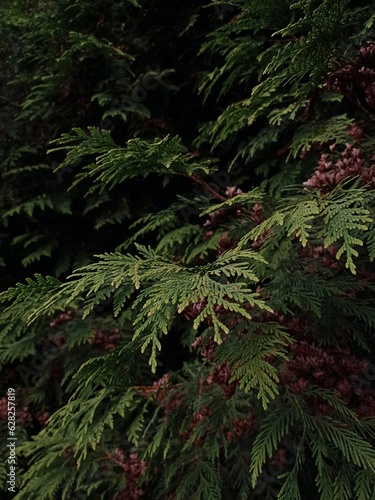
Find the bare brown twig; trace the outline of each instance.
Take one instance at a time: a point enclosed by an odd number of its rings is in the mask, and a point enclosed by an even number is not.
[[[226,198],[221,195],[216,191],[208,184],[199,177],[193,175],[188,176],[194,181],[201,185],[202,186],[217,198],[223,201],[226,201]]]

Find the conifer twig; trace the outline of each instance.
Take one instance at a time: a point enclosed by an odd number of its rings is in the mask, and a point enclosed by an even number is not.
[[[126,467],[124,463],[117,459],[107,450],[103,448],[102,449],[102,450],[108,459],[120,467],[126,472]],[[104,460],[104,457],[103,458]]]
[[[8,103],[9,104],[15,107],[19,108],[22,107],[18,104],[12,101],[8,98],[4,96],[0,95],[0,100],[1,100]]]
[[[226,198],[221,195],[216,191],[209,185],[199,177],[193,174],[189,176],[191,177],[190,178],[196,182],[201,185],[212,194],[217,198],[221,200],[222,201],[226,201]]]

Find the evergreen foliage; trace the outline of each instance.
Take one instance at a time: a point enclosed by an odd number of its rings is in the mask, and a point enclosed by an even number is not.
[[[7,387],[15,387],[17,398],[17,499],[234,499],[373,499],[375,494],[375,390],[373,377],[375,314],[374,132],[375,70],[374,16],[371,2],[344,0],[236,0],[209,4],[119,0],[36,2],[5,0],[0,8],[1,58],[4,67],[0,82],[2,185],[0,198],[2,286],[0,294],[0,365],[2,370],[0,416],[2,454],[7,454]],[[7,499],[7,467],[7,463],[0,464],[0,481]]]

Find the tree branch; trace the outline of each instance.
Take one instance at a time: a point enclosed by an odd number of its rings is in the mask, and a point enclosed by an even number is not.
[[[214,196],[222,201],[226,201],[226,198],[221,195],[216,191],[209,185],[199,177],[193,175],[188,176],[194,181],[201,185],[202,186]]]

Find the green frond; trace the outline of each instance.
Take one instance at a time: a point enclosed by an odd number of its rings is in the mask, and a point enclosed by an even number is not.
[[[333,492],[335,477],[335,472],[333,467],[329,465],[329,461],[332,457],[332,450],[330,450],[325,441],[319,434],[308,434],[310,439],[309,444],[311,448],[312,455],[314,459],[317,470],[317,473],[315,481],[320,495],[321,495],[321,500],[329,500],[336,497],[333,496]]]
[[[64,196],[60,193],[56,193],[50,196],[45,194],[14,207],[4,212],[2,216],[3,222],[7,225],[10,218],[16,215],[25,214],[30,218],[34,216],[36,210],[44,211],[49,209],[61,214],[71,214],[71,201],[68,197]]]
[[[354,423],[358,422],[358,417],[356,413],[348,408],[342,400],[330,391],[317,387],[313,387],[315,388],[305,390],[305,395],[311,395],[315,397],[320,397],[326,401],[339,413],[341,418],[346,419],[350,419],[351,422]]]
[[[354,246],[363,246],[364,239],[372,221],[370,207],[374,193],[366,191],[365,187],[352,186],[348,187],[348,181],[341,183],[327,195],[323,196],[316,192],[310,192],[286,198],[278,206],[269,218],[263,221],[242,237],[239,243],[240,248],[248,244],[249,240],[256,240],[268,233],[264,241],[272,243],[273,238],[285,238],[297,237],[304,247],[310,238],[310,233],[314,232],[314,236],[321,236],[326,248],[335,244],[340,245],[336,254],[337,260],[344,254],[346,258],[345,266],[355,275],[356,268],[353,258],[360,255]],[[315,229],[320,226],[318,233]]]
[[[375,497],[375,480],[374,475],[370,472],[366,470],[362,470],[355,473],[355,479],[354,490],[358,500],[366,500]]]
[[[230,382],[239,381],[239,387],[245,391],[255,390],[257,398],[261,400],[263,408],[266,410],[270,402],[279,394],[277,369],[274,363],[270,363],[265,359],[270,355],[282,359],[286,359],[287,353],[286,346],[292,342],[292,338],[278,325],[271,322],[265,323],[245,322],[244,327],[248,330],[244,336],[235,332],[224,342],[217,348],[216,353],[217,362],[222,363],[227,363],[230,367],[232,371]]]
[[[373,262],[375,259],[375,224],[373,215],[371,213],[372,222],[368,225],[368,230],[365,236],[366,246],[367,247],[370,261]]]
[[[375,314],[373,300],[371,299],[363,299],[355,301],[351,300],[347,297],[343,296],[332,296],[328,298],[327,306],[329,305],[336,310],[338,314],[344,314],[346,318],[357,318],[367,325],[371,328],[374,328],[375,324]]]
[[[221,487],[221,479],[217,469],[213,463],[200,457],[196,457],[189,465],[188,469],[185,472],[183,479],[177,488],[176,493],[176,500],[182,500],[186,499],[186,495],[191,495],[198,500],[210,499],[215,500],[219,500],[222,498]]]
[[[116,145],[112,139],[109,131],[100,129],[96,127],[88,127],[86,131],[79,128],[73,128],[71,133],[65,133],[58,139],[51,141],[51,144],[56,144],[60,147],[55,147],[49,150],[48,153],[52,153],[58,151],[67,151],[66,159],[59,165],[58,170],[81,162],[84,156],[90,156],[107,153],[105,152],[116,147]]]
[[[140,227],[131,237],[117,247],[116,251],[123,251],[129,248],[131,244],[138,242],[140,238],[154,232],[157,241],[159,241],[156,249],[158,253],[170,253],[174,251],[179,254],[182,250],[182,247],[186,247],[186,252],[201,245],[201,249],[197,251],[196,255],[188,260],[187,263],[193,261],[195,256],[206,256],[205,249],[206,245],[211,246],[206,240],[195,246],[192,246],[201,232],[200,226],[196,224],[183,223],[183,216],[189,204],[193,203],[199,205],[207,200],[203,196],[201,200],[188,200],[180,196],[178,201],[171,204],[167,209],[154,213],[150,213],[146,214],[131,224],[128,229]],[[217,239],[215,233],[214,238]]]
[[[333,141],[339,144],[353,143],[353,138],[348,135],[347,130],[354,121],[353,119],[348,118],[347,114],[343,114],[325,119],[324,121],[320,120],[312,121],[305,125],[301,125],[296,132],[293,137],[289,154],[288,159],[292,158],[296,159],[300,153],[304,153],[310,150],[314,143],[324,144]]]
[[[84,405],[80,398],[74,398],[63,408],[54,413],[49,422],[49,432],[53,432],[55,435],[60,432],[59,429],[70,429],[76,431],[76,437],[74,445],[74,455],[77,459],[77,467],[81,465],[87,456],[89,450],[95,450],[98,445],[102,440],[103,434],[109,429],[114,430],[114,419],[116,415],[123,417],[137,406],[139,401],[139,397],[135,391],[130,388],[119,393],[115,391],[109,391],[106,387],[92,392],[89,398],[85,399]]]
[[[291,429],[297,419],[298,413],[296,409],[292,407],[284,407],[279,409],[276,414],[270,413],[265,417],[253,444],[251,455],[250,471],[252,478],[252,485],[254,487],[267,457],[271,457],[281,440]]]
[[[35,281],[30,278],[26,278],[26,284],[17,283],[16,287],[10,288],[6,291],[0,294],[0,301],[4,303],[5,302],[13,301],[13,305],[8,308],[9,313],[15,312],[14,318],[20,315],[20,309],[18,305],[27,303],[29,307],[27,312],[30,313],[30,309],[37,306],[40,302],[41,298],[46,296],[49,294],[53,296],[57,291],[61,285],[60,281],[55,278],[48,276],[45,278],[39,274],[35,274]]]
[[[182,260],[183,263],[190,264],[194,263],[198,259],[206,259],[211,253],[216,252],[219,244],[220,239],[223,235],[223,231],[217,230],[213,235],[201,241],[198,240],[198,243],[192,242],[187,246]]]
[[[312,428],[316,430],[319,434],[321,436],[336,447],[348,461],[369,471],[375,474],[375,451],[371,444],[357,434],[346,428],[346,426],[327,417],[320,417],[319,419],[315,418],[309,418],[309,422]]]
[[[63,134],[59,140],[53,141],[60,146],[49,151],[67,150],[66,159],[60,164],[59,168],[68,167],[82,162],[83,157],[87,156],[91,157],[96,154],[95,162],[84,166],[84,171],[78,174],[74,186],[84,179],[90,178],[92,185],[88,193],[101,192],[107,189],[111,190],[117,185],[129,179],[139,176],[146,177],[152,173],[169,175],[174,174],[186,176],[194,174],[201,175],[206,175],[214,171],[209,161],[196,162],[188,153],[186,148],[178,137],[166,137],[162,139],[155,139],[153,143],[139,139],[132,139],[127,142],[126,147],[118,147],[113,141],[109,132],[93,127],[88,127],[88,134],[80,129],[73,129],[73,134]]]
[[[353,497],[353,484],[352,480],[353,474],[353,467],[349,465],[346,461],[343,461],[341,466],[338,471],[333,484],[333,498],[339,498],[345,500],[351,500]]]
[[[284,473],[279,476],[279,479],[285,479],[285,480],[277,496],[278,500],[286,500],[290,499],[297,500],[302,500],[301,492],[298,481],[305,459],[306,443],[306,429],[304,429],[302,436],[298,444],[294,464],[292,470],[288,472]]]
[[[226,311],[235,312],[246,318],[252,318],[243,304],[249,304],[271,312],[271,308],[247,285],[256,283],[258,279],[251,267],[251,262],[265,261],[258,253],[248,250],[233,250],[223,253],[214,263],[199,267],[188,268],[172,262],[151,249],[137,245],[140,256],[124,255],[117,253],[100,255],[98,262],[79,269],[71,276],[69,281],[59,286],[59,282],[51,278],[36,277],[36,282],[29,279],[26,286],[21,284],[2,295],[0,299],[16,299],[15,304],[33,295],[33,307],[29,312],[28,321],[32,322],[39,316],[61,305],[65,307],[80,297],[85,297],[83,317],[87,316],[102,299],[109,299],[121,286],[121,293],[128,297],[136,290],[142,287],[132,307],[136,314],[134,321],[134,339],[143,338],[142,352],[151,344],[151,353],[150,362],[152,369],[156,370],[156,356],[161,347],[160,336],[167,333],[177,312],[181,313],[189,304],[206,301],[205,306],[194,322],[194,328],[198,328],[199,324],[210,318],[213,324],[215,342],[222,343],[221,333],[229,333],[229,329],[217,316],[215,307],[220,306]],[[115,304],[115,313],[119,313],[124,302],[118,295]]]
[[[341,243],[336,256],[338,260],[344,254],[346,258],[345,266],[355,275],[356,268],[352,257],[358,257],[358,252],[353,246],[363,246],[363,241],[359,238],[365,230],[367,231],[372,220],[370,217],[370,211],[365,207],[366,198],[364,188],[352,187],[345,189],[345,183],[340,184],[328,195],[326,200],[323,200],[321,213],[323,217],[324,227],[323,232],[325,248],[337,242]]]

